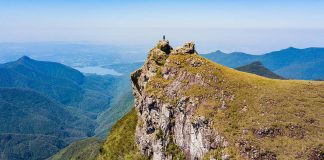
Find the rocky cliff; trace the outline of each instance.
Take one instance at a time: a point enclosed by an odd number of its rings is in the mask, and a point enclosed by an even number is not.
[[[138,110],[138,124],[136,130],[136,140],[139,147],[143,154],[154,159],[172,159],[176,157],[181,159],[186,157],[193,159],[201,157],[211,149],[215,145],[226,146],[227,142],[222,136],[212,130],[210,126],[212,122],[201,116],[194,116],[200,102],[199,97],[190,97],[186,95],[186,91],[190,90],[191,86],[196,86],[198,90],[200,86],[208,86],[202,74],[196,73],[191,73],[188,71],[184,71],[179,67],[173,65],[185,65],[180,61],[186,56],[192,54],[197,55],[194,44],[190,42],[181,47],[174,50],[169,46],[169,42],[161,40],[156,47],[152,49],[147,60],[142,68],[138,70],[131,76],[135,98],[135,106]],[[199,67],[204,62],[187,57],[189,58],[184,61],[193,67]],[[176,56],[184,56],[172,60],[168,59],[169,55]],[[214,79],[209,80],[216,80],[215,76]],[[223,156],[226,157],[225,153]],[[160,79],[163,81],[158,81]]]
[[[118,159],[127,159],[123,155],[127,154],[126,148],[110,147],[124,142],[120,136],[134,137],[131,144],[132,148],[128,148],[132,153],[137,152],[142,155],[141,159],[150,158],[158,160],[179,159],[189,159],[193,160],[200,159],[319,159],[323,158],[324,129],[323,125],[324,105],[324,82],[304,81],[275,80],[237,71],[214,63],[205,59],[197,54],[194,43],[190,42],[181,47],[174,49],[170,46],[168,41],[162,40],[149,52],[147,60],[140,69],[131,74],[131,78],[135,99],[135,109],[128,116],[136,117],[137,125],[133,127],[129,126],[130,122],[126,123],[128,119],[123,119],[118,125],[133,129],[127,133],[116,133],[113,129],[101,152],[101,159],[114,159],[110,155],[114,155]],[[115,136],[119,135],[116,141]]]

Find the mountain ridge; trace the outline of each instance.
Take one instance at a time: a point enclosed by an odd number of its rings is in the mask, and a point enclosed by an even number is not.
[[[1,159],[43,159],[63,148],[73,140],[82,138],[92,136],[95,127],[95,123],[87,118],[72,112],[68,110],[39,93],[29,89],[11,88],[0,88],[0,126],[1,156],[0,154]]]
[[[283,76],[290,79],[302,79],[307,80],[318,79],[322,79],[324,76],[323,72],[324,64],[323,60],[324,58],[324,48],[315,47],[311,47],[303,49],[291,47],[284,49],[267,53],[260,55],[255,55],[239,52],[239,55],[235,52],[227,54],[220,51],[217,51],[213,53],[205,54],[201,55],[213,61],[224,65],[229,67],[234,68],[252,63],[254,61],[259,61],[263,63],[265,67],[269,69],[275,73]]]
[[[106,84],[119,79],[113,76],[97,76],[93,75],[85,76],[79,71],[68,66],[56,62],[40,61],[34,60],[26,56],[24,56],[15,61],[6,63],[0,65],[0,87],[7,87],[31,89],[41,93],[51,99],[58,102],[67,107],[86,115],[90,118],[95,119],[100,112],[106,109],[109,104],[111,99],[113,98],[111,93],[109,93],[111,89],[115,87],[113,84]]]
[[[135,100],[134,109],[114,126],[103,147],[98,159],[125,159],[124,155],[141,155],[141,159],[151,158],[156,159],[258,159],[300,159],[319,158],[323,155],[324,149],[322,145],[323,139],[322,116],[323,112],[324,83],[315,81],[281,80],[271,79],[248,73],[240,72],[213,62],[202,57],[197,54],[194,43],[187,43],[182,47],[173,50],[168,41],[161,40],[149,53],[148,57],[143,66],[131,74],[131,78]],[[117,144],[126,143],[134,147],[126,148]],[[137,125],[129,122],[137,119]]]
[[[0,108],[1,112],[0,121],[0,135],[1,141],[0,154],[0,159],[45,159],[54,154],[72,142],[91,136],[102,138],[106,136],[112,124],[114,123],[130,110],[133,101],[133,97],[131,93],[131,85],[127,76],[97,75],[84,75],[80,72],[70,67],[54,62],[41,61],[35,60],[26,56],[20,58],[16,61],[0,64]],[[70,154],[75,147],[71,147],[64,150]],[[132,66],[120,69],[128,71],[132,70]],[[101,116],[99,120],[100,115],[104,114],[110,117]],[[119,105],[118,102],[124,102]],[[35,109],[37,106],[39,110]]]
[[[73,101],[73,99],[68,99],[75,96],[76,100],[81,99],[82,89],[77,85],[83,82],[84,77],[82,73],[67,66],[52,62],[48,62],[36,61],[29,58],[25,56],[13,62],[9,62],[1,65],[0,68],[0,87],[9,87],[30,88],[38,91],[55,99],[64,104]]]

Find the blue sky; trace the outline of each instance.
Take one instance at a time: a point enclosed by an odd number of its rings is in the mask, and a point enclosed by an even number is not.
[[[225,0],[221,1],[213,0],[163,0],[118,0],[112,1],[84,0],[0,0],[0,42],[31,42],[54,41],[85,42],[103,43],[119,45],[138,45],[149,49],[164,33],[175,46],[187,41],[195,41],[202,52],[208,52],[219,49],[226,51],[244,51],[258,54],[264,52],[293,46],[302,48],[311,46],[324,47],[324,2],[317,0],[287,0],[283,1],[275,0]]]

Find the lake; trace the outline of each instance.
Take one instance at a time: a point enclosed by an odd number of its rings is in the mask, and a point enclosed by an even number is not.
[[[83,73],[93,74],[102,75],[110,75],[121,76],[122,74],[118,72],[113,69],[106,68],[99,66],[89,66],[85,67],[73,67]]]

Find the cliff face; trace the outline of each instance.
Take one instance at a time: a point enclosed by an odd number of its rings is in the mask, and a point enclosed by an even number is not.
[[[306,81],[278,80],[270,79],[247,73],[237,71],[212,62],[198,55],[194,43],[187,43],[182,47],[173,50],[168,41],[161,40],[150,52],[147,59],[143,66],[131,75],[132,86],[135,97],[135,108],[114,126],[101,151],[99,159],[154,159],[158,160],[185,159],[195,160],[200,159],[266,159],[270,160],[279,159],[324,159],[324,151],[323,147],[324,139],[324,82]]]
[[[201,157],[212,148],[218,146],[226,147],[227,142],[222,136],[212,130],[210,126],[212,122],[204,117],[194,115],[201,100],[197,97],[190,97],[181,92],[189,89],[189,86],[200,85],[206,86],[208,85],[199,73],[193,74],[186,71],[180,71],[180,68],[171,66],[175,63],[167,59],[169,55],[179,56],[183,55],[197,54],[193,43],[186,43],[183,47],[172,50],[168,41],[160,41],[155,48],[152,49],[147,60],[142,68],[133,73],[131,78],[135,97],[135,106],[138,110],[138,124],[136,130],[136,140],[143,154],[154,159],[171,159],[176,157],[181,159],[186,157],[192,159]],[[202,61],[191,59],[186,60],[194,67],[198,67],[202,65]],[[152,78],[158,77],[166,81],[153,84],[147,84]],[[188,81],[187,87],[183,86],[184,81]],[[149,85],[155,85],[151,89]],[[209,79],[216,81],[216,76],[215,79]],[[165,92],[161,94],[157,92]],[[225,153],[223,156],[226,157]]]
[[[135,133],[135,141],[142,155],[156,159],[217,159],[256,159],[307,158],[317,155],[317,159],[323,155],[323,117],[316,110],[323,112],[324,101],[324,83],[297,81],[287,81],[273,80],[233,70],[211,62],[199,56],[196,51],[194,43],[187,43],[182,47],[173,50],[168,41],[161,40],[150,52],[146,61],[142,67],[131,75],[132,84],[135,97],[135,107],[137,111],[138,120]]]

